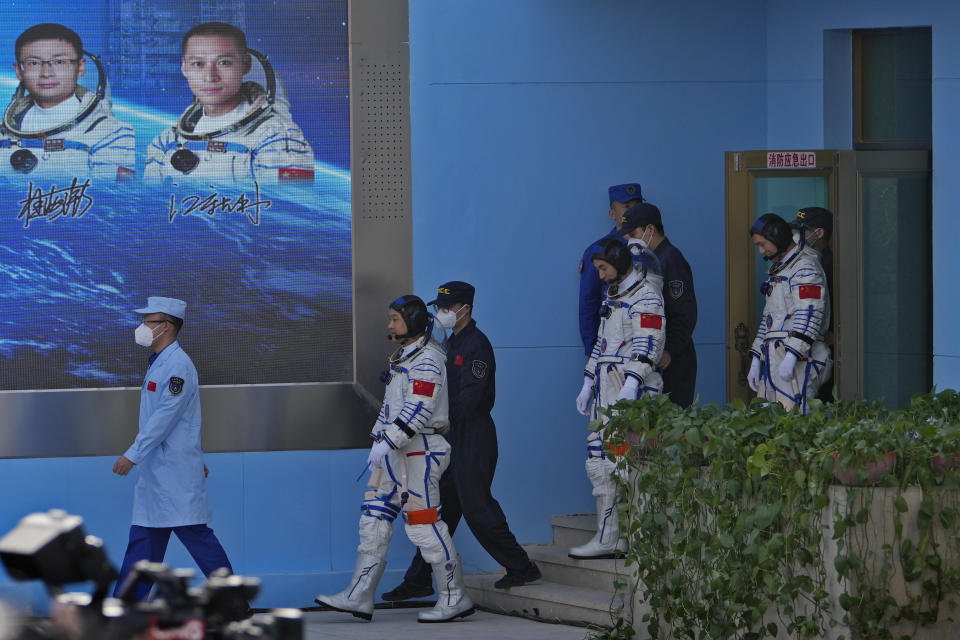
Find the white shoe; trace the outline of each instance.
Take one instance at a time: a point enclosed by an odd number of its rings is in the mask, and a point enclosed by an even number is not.
[[[626,540],[619,538],[619,517],[614,508],[614,496],[610,494],[596,496],[597,512],[597,531],[591,540],[584,544],[570,549],[568,553],[569,557],[577,559],[604,559],[621,557],[627,548]]]
[[[331,595],[320,594],[314,600],[320,605],[332,609],[348,613],[365,620],[371,620],[374,609],[374,601],[376,588],[385,568],[385,561],[377,557],[360,553],[357,558],[355,570],[349,587],[339,593]]]
[[[431,623],[449,622],[457,618],[469,616],[475,612],[474,605],[465,589],[460,559],[458,557],[449,561],[432,565],[438,588],[438,599],[436,604],[432,609],[418,613],[418,622]]]

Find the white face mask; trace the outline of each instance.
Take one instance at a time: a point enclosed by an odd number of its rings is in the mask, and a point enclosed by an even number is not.
[[[147,325],[142,323],[135,329],[135,340],[138,345],[145,347],[151,347],[154,339],[153,332]]]
[[[452,330],[460,318],[460,312],[467,307],[463,306],[459,311],[455,312],[449,309],[439,309],[435,315],[438,325],[444,329],[448,330]]]
[[[637,245],[637,244],[645,250],[649,248],[649,243],[654,237],[654,233],[649,231],[649,224],[643,231],[640,238],[632,237],[628,238],[628,245]]]

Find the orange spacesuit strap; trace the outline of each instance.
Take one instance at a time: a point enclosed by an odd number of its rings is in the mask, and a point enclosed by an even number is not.
[[[423,525],[436,523],[439,519],[439,513],[437,508],[426,509],[406,512],[406,519],[409,525]]]

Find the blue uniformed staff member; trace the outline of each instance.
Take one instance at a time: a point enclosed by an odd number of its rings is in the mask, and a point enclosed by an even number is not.
[[[833,214],[827,209],[820,207],[806,207],[799,210],[796,217],[791,223],[791,227],[804,234],[805,245],[819,253],[821,265],[824,271],[830,300],[834,302],[833,279],[833,258],[830,244],[833,224]],[[833,400],[832,384],[821,384],[816,397],[825,402]],[[824,339],[831,352],[831,358],[833,353],[833,316],[831,315]],[[827,382],[834,376],[832,370],[827,370]]]
[[[445,435],[451,446],[451,464],[439,483],[442,517],[452,536],[462,516],[480,544],[499,563],[506,568],[506,574],[493,585],[497,588],[504,589],[533,582],[541,577],[539,569],[519,544],[510,530],[503,511],[491,491],[498,455],[497,433],[491,412],[494,405],[496,365],[492,345],[472,317],[475,288],[466,282],[452,281],[440,285],[436,299],[429,303],[437,307],[436,322],[453,333],[447,344],[446,366],[449,392],[450,428]],[[399,586],[383,595],[383,600],[396,601],[432,595],[430,569],[418,551]]]
[[[112,112],[107,79],[98,60],[84,51],[80,35],[61,24],[45,23],[29,27],[16,39],[14,68],[19,84],[4,112],[0,133],[0,177],[8,178],[28,174],[35,183],[38,178],[89,177],[111,181],[131,179],[135,173],[135,133],[130,125],[117,119]],[[92,60],[99,76],[97,90],[92,92],[77,83],[87,70],[85,55]]]
[[[689,407],[694,401],[697,372],[697,359],[693,335],[697,320],[697,305],[691,269],[683,255],[665,236],[660,210],[653,204],[645,202],[634,205],[625,213],[619,232],[631,242],[638,242],[652,252],[659,261],[663,276],[663,295],[667,322],[666,337],[666,346],[658,366],[662,369],[663,393],[668,393],[672,401],[683,407]]]
[[[579,300],[579,324],[580,334],[586,357],[591,354],[596,338],[600,322],[599,314],[605,288],[592,261],[591,257],[601,251],[600,243],[606,238],[617,235],[624,214],[631,206],[642,201],[640,184],[630,183],[610,186],[608,190],[610,205],[608,215],[615,225],[609,233],[586,248],[579,266],[580,279]]]
[[[129,541],[115,592],[116,597],[134,563],[141,560],[162,562],[171,532],[176,534],[206,576],[223,567],[232,573],[232,566],[214,532],[208,525],[211,515],[206,489],[207,468],[204,464],[201,443],[201,409],[196,368],[177,340],[185,315],[186,302],[166,297],[149,297],[147,306],[134,311],[142,316],[142,322],[134,331],[137,345],[153,349],[141,391],[139,429],[134,443],[114,463],[113,472],[124,477],[136,466],[138,470],[134,495],[133,515]],[[138,601],[149,593],[151,583],[142,580],[134,591]]]

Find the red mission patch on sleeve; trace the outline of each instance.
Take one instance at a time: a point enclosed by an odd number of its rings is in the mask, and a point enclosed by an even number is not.
[[[662,329],[663,325],[663,317],[658,315],[650,314],[641,314],[641,327],[643,328]]]
[[[817,285],[799,285],[799,299],[821,299],[821,286]]]
[[[413,394],[429,397],[433,396],[436,385],[436,383],[419,380],[413,380]]]

